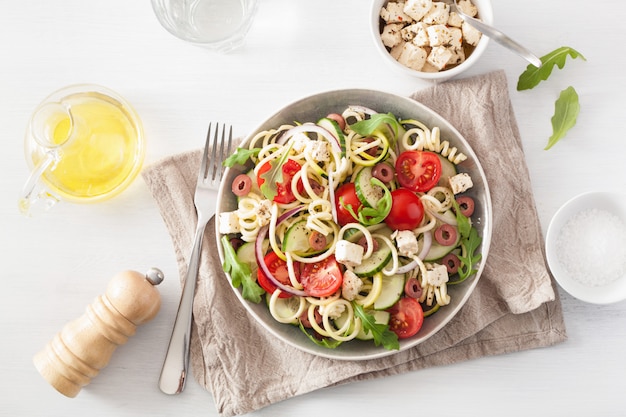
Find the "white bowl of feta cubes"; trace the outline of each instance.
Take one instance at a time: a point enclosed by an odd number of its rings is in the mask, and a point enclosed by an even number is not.
[[[489,39],[467,23],[442,0],[373,0],[371,12],[371,27],[375,45],[385,60],[402,73],[432,81],[445,81],[461,74],[477,62],[487,47]],[[458,5],[464,12],[489,24],[493,24],[493,8],[490,0],[459,0]]]

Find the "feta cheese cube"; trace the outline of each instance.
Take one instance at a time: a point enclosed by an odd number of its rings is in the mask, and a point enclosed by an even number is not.
[[[417,236],[410,230],[403,230],[401,231],[397,231],[392,234],[392,237],[395,238],[396,243],[399,255],[409,257],[417,254],[419,249],[418,245]]]
[[[450,59],[448,63],[450,65],[457,65],[465,61],[465,54],[464,50],[460,47],[451,47],[450,50],[451,50],[453,54]]]
[[[409,23],[413,20],[403,11],[405,3],[403,2],[389,2],[386,6],[381,9],[380,15],[383,20],[387,23]]]
[[[300,153],[304,151],[308,143],[312,140],[304,134],[297,134],[293,136],[291,140],[293,144],[292,149],[296,152]]]
[[[458,2],[458,8],[464,13],[472,17],[476,16],[478,12],[477,7],[469,0],[461,0],[459,1]]]
[[[450,11],[449,16],[447,23],[448,26],[460,28],[462,25],[464,21],[460,15],[456,12]]]
[[[459,173],[449,178],[450,187],[455,195],[463,192],[472,187],[473,187],[473,183],[471,178],[469,174],[465,173]]]
[[[396,60],[399,60],[400,54],[401,56],[403,49],[404,51],[404,46],[406,42],[401,42],[400,44],[393,47],[389,52],[392,57]]]
[[[445,68],[449,61],[452,56],[452,52],[447,48],[443,46],[437,46],[433,47],[430,53],[427,58],[427,61],[439,70]]]
[[[363,285],[363,281],[351,270],[346,270],[343,276],[342,289],[342,297],[347,300],[350,301],[354,300],[360,291]]]
[[[444,284],[448,282],[449,278],[448,276],[447,267],[444,265],[435,264],[431,269],[427,269],[425,277],[425,281],[430,285],[435,287],[439,287]]]
[[[449,46],[453,48],[462,48],[462,43],[463,37],[462,30],[459,28],[453,27],[448,29],[450,35]]]
[[[450,11],[450,6],[442,2],[434,2],[431,8],[426,15],[422,19],[424,23],[429,24],[446,24],[448,20]]]
[[[307,144],[306,149],[307,153],[309,153],[314,161],[321,162],[330,161],[330,152],[328,148],[328,142],[318,140],[314,141],[312,140]]]
[[[408,42],[403,45],[402,50],[398,58],[398,62],[410,68],[420,71],[426,61],[427,53],[425,49],[418,46],[412,43]]]
[[[401,31],[402,36],[405,41],[412,41],[415,45],[420,46],[429,46],[429,41],[427,31],[427,26],[423,23],[419,22],[405,27]]]
[[[462,24],[462,28],[463,36],[466,42],[471,45],[476,46],[481,37],[481,32],[476,29],[465,22]]]
[[[271,212],[272,202],[267,199],[265,199],[258,202],[254,210],[256,217],[257,224],[261,227],[270,223],[271,217]]]
[[[323,315],[327,313],[328,317],[332,319],[339,318],[346,309],[345,304],[341,303],[333,303],[329,305],[320,305],[318,308],[319,313]]]
[[[364,248],[358,244],[350,242],[346,240],[340,240],[336,243],[335,252],[335,257],[338,262],[348,266],[355,266],[361,264],[364,252]]]
[[[397,45],[401,43],[403,39],[401,31],[403,24],[399,23],[392,23],[384,26],[383,31],[381,34],[381,39],[383,43],[386,47],[392,48]]]
[[[406,0],[403,10],[405,14],[406,14],[416,21],[419,21],[428,13],[432,6],[433,2],[432,0]]]
[[[240,231],[239,218],[236,211],[232,211],[230,212],[223,212],[219,213],[219,234],[225,234],[237,233]]]
[[[437,46],[441,46],[445,45],[449,43],[451,39],[451,34],[449,29],[445,25],[441,24],[436,25],[428,26],[427,30],[429,42],[429,45],[433,47]]]

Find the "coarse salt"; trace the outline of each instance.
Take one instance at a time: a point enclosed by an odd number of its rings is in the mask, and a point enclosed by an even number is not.
[[[594,208],[580,211],[566,222],[557,238],[557,248],[558,258],[562,266],[573,279],[585,285],[594,287],[606,285],[626,275],[626,226],[620,218],[609,211]]]

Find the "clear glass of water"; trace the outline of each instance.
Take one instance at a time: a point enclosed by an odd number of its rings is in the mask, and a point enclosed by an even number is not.
[[[197,45],[221,52],[227,52],[239,47],[244,43],[245,37],[251,26],[257,7],[257,0],[152,0],[152,8],[163,27],[176,37]]]

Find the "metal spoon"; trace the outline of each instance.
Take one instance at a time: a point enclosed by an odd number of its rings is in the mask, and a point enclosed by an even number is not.
[[[447,3],[470,25],[491,39],[510,50],[516,53],[528,61],[528,62],[536,67],[540,67],[542,64],[541,60],[529,50],[506,35],[500,31],[485,23],[466,14],[458,7],[457,0],[443,0]]]

